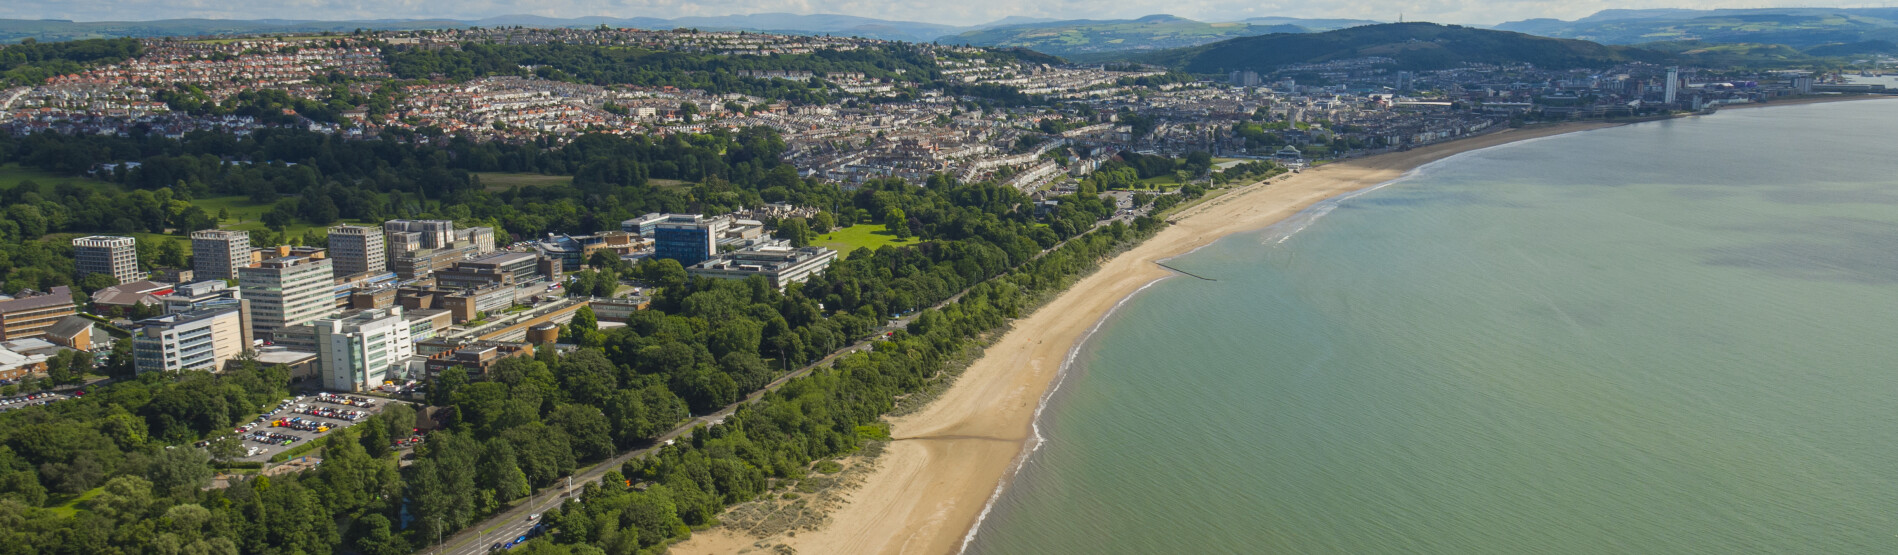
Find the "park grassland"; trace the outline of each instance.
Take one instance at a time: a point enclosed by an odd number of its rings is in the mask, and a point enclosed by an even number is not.
[[[0,165],[0,189],[11,189],[24,182],[30,181],[39,185],[39,192],[43,195],[53,195],[66,188],[80,188],[94,190],[116,191],[120,189],[116,184],[84,178],[80,178],[24,167],[14,163]]]
[[[0,166],[0,190],[9,190],[27,182],[37,183],[40,195],[52,199],[58,198],[67,190],[82,189],[100,192],[118,192],[123,190],[122,186],[110,182],[49,172],[11,163]],[[254,232],[266,232],[271,230],[262,222],[262,216],[272,208],[275,204],[254,202],[248,197],[241,194],[190,199],[186,201],[215,217],[224,214],[219,219],[220,229]],[[308,231],[328,227],[300,221],[288,225],[284,231],[284,237],[299,237]],[[123,234],[145,241],[167,238],[185,239],[187,235],[141,232]],[[570,183],[571,176],[543,176],[536,174],[498,174],[527,176],[542,178],[550,182],[541,185]],[[47,239],[63,239],[76,234],[50,234]],[[337,223],[362,224],[357,221],[341,220]]]
[[[532,173],[480,172],[475,174],[484,190],[491,191],[501,191],[517,187],[529,187],[562,186],[571,185],[573,176],[561,176]]]
[[[814,244],[847,254],[861,247],[875,250],[883,246],[903,246],[915,244],[915,239],[899,239],[882,224],[858,224],[819,236]]]

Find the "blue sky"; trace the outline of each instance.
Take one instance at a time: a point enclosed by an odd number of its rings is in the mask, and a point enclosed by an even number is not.
[[[0,19],[67,19],[84,21],[186,18],[251,19],[399,19],[432,18],[473,19],[499,15],[530,14],[557,17],[598,16],[627,17],[712,16],[771,12],[848,14],[867,17],[964,25],[981,23],[1013,15],[1037,17],[1110,19],[1165,13],[1202,20],[1232,20],[1264,16],[1325,17],[1395,20],[1401,13],[1408,20],[1486,24],[1537,17],[1577,18],[1608,8],[1746,8],[1772,6],[1898,6],[1898,0],[1867,2],[1794,2],[1766,4],[1753,0],[1602,1],[1598,0],[1334,0],[1322,2],[1293,0],[874,0],[286,0],[269,1],[189,0],[6,0],[0,3]]]

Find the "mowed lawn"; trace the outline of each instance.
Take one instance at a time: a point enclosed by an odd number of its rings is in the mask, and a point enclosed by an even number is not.
[[[83,188],[97,190],[117,191],[119,187],[112,183],[42,171],[9,163],[0,166],[0,189],[10,189],[26,181],[31,181],[39,185],[39,191],[43,196],[58,195],[61,190],[67,188]]]
[[[899,239],[889,232],[884,224],[859,224],[821,235],[814,243],[818,246],[822,246],[847,254],[860,247],[874,250],[886,245],[895,246],[915,245],[916,239]]]
[[[570,185],[573,177],[527,173],[481,172],[476,174],[485,191],[500,191],[516,187],[542,187],[547,186]]]

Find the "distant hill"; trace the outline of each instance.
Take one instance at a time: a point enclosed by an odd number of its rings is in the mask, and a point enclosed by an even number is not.
[[[1645,43],[1636,46],[1641,49],[1666,54],[1683,64],[1710,67],[1729,67],[1733,66],[1766,67],[1794,65],[1812,62],[1814,57],[1791,47],[1779,44],[1741,43],[1713,43],[1702,41],[1670,41]]]
[[[1869,40],[1850,43],[1828,44],[1806,49],[1804,53],[1808,55],[1822,57],[1842,57],[1872,55],[1898,55],[1898,43],[1886,40]]]
[[[181,19],[127,22],[76,22],[60,20],[18,20],[0,19],[0,43],[16,43],[28,37],[43,42],[104,38],[133,38],[227,34],[345,32],[360,28],[390,30],[444,28],[462,28],[471,25],[466,22],[442,20],[311,21]]]
[[[43,42],[100,38],[187,36],[231,34],[347,32],[357,29],[380,30],[445,29],[457,28],[515,26],[543,28],[590,28],[605,24],[612,27],[662,30],[684,27],[711,30],[741,30],[792,34],[852,36],[925,43],[938,37],[986,27],[882,20],[844,15],[805,15],[771,13],[717,17],[651,18],[619,18],[609,17],[553,18],[529,15],[508,15],[475,20],[349,20],[343,21],[182,19],[117,22],[78,22],[59,20],[0,20],[0,43],[15,43],[29,37]],[[1026,18],[1008,18],[993,24],[1036,24],[1042,21]]]
[[[1280,33],[1299,33],[1337,28],[1366,22],[1358,20],[1307,20],[1292,18],[1258,18],[1237,22],[1205,22],[1165,15],[1155,15],[1129,20],[1073,20],[998,26],[941,37],[937,42],[982,46],[1019,47],[1064,57],[1074,57],[1133,51],[1151,51],[1195,46],[1232,38]]]
[[[1699,41],[1709,43],[1748,43],[1783,44],[1802,49],[1829,44],[1882,40],[1898,42],[1898,8],[1767,8],[1758,9],[1685,10],[1681,9],[1642,10],[1605,10],[1579,20],[1533,19],[1499,24],[1495,29],[1554,37],[1587,40],[1609,44],[1635,44],[1662,41]]]
[[[1241,22],[1259,25],[1296,25],[1314,31],[1325,31],[1365,25],[1371,25],[1383,23],[1379,21],[1356,19],[1315,19],[1284,17],[1256,17],[1246,19]]]
[[[1424,23],[1396,23],[1354,27],[1318,33],[1280,34],[1237,38],[1200,46],[1128,57],[1133,61],[1159,64],[1194,73],[1215,74],[1239,70],[1269,71],[1288,65],[1377,56],[1392,58],[1398,68],[1420,70],[1450,68],[1465,63],[1513,64],[1530,63],[1547,68],[1596,67],[1630,61],[1662,61],[1666,54],[1629,47],[1612,47],[1585,41],[1539,37],[1520,33]]]

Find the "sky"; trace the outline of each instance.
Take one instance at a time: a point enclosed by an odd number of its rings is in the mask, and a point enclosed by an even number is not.
[[[129,21],[180,18],[349,20],[356,19],[475,19],[503,15],[646,17],[716,16],[753,13],[844,14],[883,19],[965,25],[985,23],[1011,15],[1063,19],[1116,19],[1163,13],[1206,21],[1223,21],[1268,16],[1347,18],[1395,21],[1401,14],[1405,20],[1469,24],[1490,24],[1537,17],[1574,19],[1609,8],[1742,8],[1808,6],[1850,7],[1898,5],[1898,0],[1842,2],[1787,0],[1765,4],[1757,0],[1390,0],[1192,0],[918,0],[277,0],[255,1],[205,0],[6,0],[0,3],[0,19],[66,19],[78,21]]]

